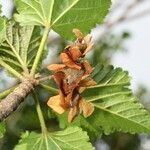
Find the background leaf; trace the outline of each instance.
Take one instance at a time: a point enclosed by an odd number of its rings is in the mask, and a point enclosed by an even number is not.
[[[39,150],[51,150],[49,149],[56,150],[80,150],[82,149],[91,150],[93,149],[91,144],[89,142],[88,143],[89,139],[86,132],[82,131],[80,128],[76,127],[71,127],[69,128],[68,128],[63,131],[56,132],[52,133],[49,133],[46,135],[35,133],[33,132],[24,134],[18,145],[16,146],[14,150],[34,150],[32,149]]]
[[[73,28],[77,28],[81,30],[82,32],[86,33],[90,31],[96,24],[102,23],[106,15],[107,14],[111,4],[111,0],[97,0],[93,1],[89,0],[44,0],[34,0],[30,1],[26,0],[15,0],[16,4],[17,10],[19,14],[15,14],[15,19],[23,25],[36,25],[49,26],[62,36],[68,39],[72,38],[72,30]]]

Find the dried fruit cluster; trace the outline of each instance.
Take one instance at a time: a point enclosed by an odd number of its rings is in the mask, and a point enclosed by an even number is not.
[[[84,59],[85,54],[91,50],[93,45],[91,41],[91,37],[92,36],[88,35],[84,37],[82,33],[77,29],[72,30],[75,34],[77,38],[76,42],[66,47],[62,53],[60,54],[61,64],[53,64],[48,66],[48,69],[54,72],[54,73],[53,77],[55,81],[59,88],[59,95],[51,97],[48,102],[48,106],[52,108],[55,111],[60,114],[64,113],[65,111],[69,111],[68,118],[68,122],[72,122],[75,117],[80,113],[83,112],[84,117],[88,117],[92,114],[94,110],[94,106],[90,103],[83,99],[80,94],[83,92],[86,87],[92,86],[96,84],[96,83],[90,76],[90,75],[93,70],[93,69],[87,60]]]

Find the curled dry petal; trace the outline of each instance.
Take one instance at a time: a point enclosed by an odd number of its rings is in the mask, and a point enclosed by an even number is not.
[[[80,51],[78,46],[74,46],[69,48],[69,52],[68,52],[73,60],[73,61],[77,61],[82,55],[81,51]]]
[[[90,77],[88,76],[92,73],[93,69],[92,67],[87,60],[84,60],[82,64],[83,67],[85,71],[83,77],[82,75],[82,80],[83,80],[88,77]]]
[[[90,102],[86,102],[81,96],[81,94],[87,87],[96,85],[96,83],[90,76],[93,70],[92,66],[90,65],[88,61],[83,58],[87,52],[88,52],[92,49],[93,45],[91,41],[91,37],[90,35],[84,36],[78,29],[74,29],[73,32],[74,32],[77,39],[75,43],[70,45],[66,47],[62,53],[60,54],[60,58],[62,62],[62,64],[57,64],[49,65],[48,68],[49,70],[54,71],[54,73],[53,77],[55,81],[59,88],[59,95],[50,98],[47,104],[50,107],[55,111],[60,114],[61,114],[68,110],[69,111],[68,118],[68,122],[72,122],[77,115],[81,112],[83,112],[84,117],[88,117],[92,114],[94,110],[94,106]]]
[[[56,95],[58,96],[54,96],[49,99],[47,103],[47,105],[53,109],[53,110],[59,114],[63,114],[65,111],[66,110],[62,107],[61,107],[60,103],[61,103],[60,95]]]
[[[73,32],[79,41],[83,41],[81,40],[85,37],[84,36],[80,30],[78,29],[73,29]]]
[[[78,114],[78,108],[76,106],[72,108],[71,107],[69,112],[68,115],[68,122],[71,123],[75,118]]]
[[[62,90],[59,90],[60,99],[61,103],[60,101],[61,108],[62,106],[65,110],[69,108],[68,107],[65,101],[65,96]]]
[[[79,108],[83,111],[83,114],[85,118],[89,117],[94,111],[94,107],[92,103],[88,102],[87,102],[83,99],[81,99],[79,104]]]
[[[60,57],[64,65],[65,64],[67,67],[80,70],[82,68],[74,62],[68,55],[69,54],[63,53],[61,53]]]
[[[63,83],[64,78],[65,80],[65,73],[61,72],[56,72],[53,76],[54,79],[56,83],[59,87],[60,89]]]
[[[83,93],[86,88],[87,87],[79,87],[78,91],[80,94]]]
[[[92,37],[92,36],[88,34],[88,35],[84,37],[84,42],[87,44],[91,43]]]
[[[83,54],[84,55],[90,51],[92,50],[90,49],[92,49],[94,44],[92,43],[90,43],[86,49]]]
[[[68,109],[70,107],[71,99],[72,101],[73,92],[70,92],[65,98],[65,102]]]
[[[47,69],[51,71],[58,71],[63,69],[67,66],[63,64],[52,64],[48,66]]]
[[[86,87],[95,86],[97,83],[90,77],[87,78],[83,80],[81,80],[80,84],[79,82],[79,87]]]
[[[93,47],[94,44],[91,42],[92,38],[90,35],[86,35],[88,36],[84,37],[84,42],[85,42],[87,46],[83,54],[84,55],[90,51]]]

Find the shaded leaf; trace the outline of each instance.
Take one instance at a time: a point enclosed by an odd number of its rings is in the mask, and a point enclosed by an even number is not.
[[[47,135],[40,134],[36,133],[33,132],[29,133],[28,132],[22,136],[22,138],[19,143],[15,148],[14,150],[51,150],[80,150],[82,149],[91,150],[93,149],[91,143],[87,142],[89,141],[89,139],[86,132],[82,131],[80,128],[76,127],[72,127],[68,128],[63,131],[56,132],[52,133],[47,133]]]
[[[5,127],[5,123],[2,123],[1,121],[0,126],[0,138],[2,138],[6,130]]]

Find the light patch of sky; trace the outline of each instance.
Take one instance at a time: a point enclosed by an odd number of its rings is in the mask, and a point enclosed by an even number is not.
[[[123,30],[127,30],[131,31],[132,37],[126,44],[127,50],[128,48],[128,53],[118,53],[113,57],[112,62],[115,66],[119,66],[124,68],[124,69],[129,71],[129,72],[132,77],[132,86],[135,90],[137,88],[139,84],[143,84],[145,86],[150,89],[150,77],[149,79],[150,73],[150,27],[150,15],[147,15],[147,16],[140,18],[132,22],[129,22],[121,25],[116,28],[118,29],[115,29],[115,32],[119,32]],[[150,1],[148,1],[142,7],[142,5],[138,7],[136,11],[138,11],[144,8],[145,10],[147,6],[148,7],[150,8]]]
[[[13,8],[13,0],[0,0],[0,5],[1,3],[3,7],[2,8],[3,15],[5,15],[9,17],[11,16],[11,12]]]
[[[126,50],[127,48],[127,53],[119,52],[121,53],[116,53],[112,59],[112,64],[117,67],[122,67],[123,69],[128,71],[130,76],[132,77],[131,83],[131,87],[135,90],[137,89],[140,84],[141,84],[150,89],[150,77],[149,79],[150,73],[150,27],[150,14],[145,16],[129,22],[126,22],[116,26],[113,30],[114,33],[119,33],[123,31],[128,31],[132,34],[131,38],[125,43]],[[136,13],[138,13],[143,10],[150,9],[150,0],[147,0],[143,5],[139,5],[132,13],[131,15],[133,15]],[[99,35],[98,33],[102,32],[102,29],[99,27],[91,31],[94,38],[95,41]],[[123,10],[124,4],[120,10],[116,13],[113,16],[117,18],[119,13],[121,13],[124,9]],[[123,3],[127,2],[131,3],[133,1],[124,1]],[[121,0],[116,0],[116,2],[121,2]]]

